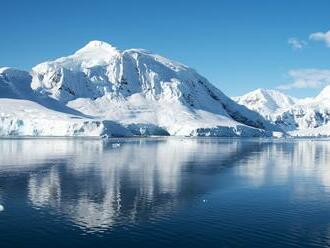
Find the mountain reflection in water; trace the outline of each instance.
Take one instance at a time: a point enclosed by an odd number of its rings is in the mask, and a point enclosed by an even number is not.
[[[313,206],[312,213],[316,218],[330,214],[324,207],[330,203],[330,142],[322,140],[278,140],[256,139],[211,139],[151,138],[149,139],[120,139],[105,143],[100,140],[68,139],[17,139],[0,140],[0,204],[4,204],[7,210],[0,214],[0,233],[8,232],[6,244],[14,244],[7,223],[25,221],[22,227],[26,226],[26,235],[33,236],[34,232],[47,238],[50,234],[41,228],[41,224],[36,221],[29,222],[29,215],[16,219],[21,209],[41,218],[50,218],[78,234],[107,236],[120,230],[134,230],[135,239],[143,241],[152,238],[143,235],[148,232],[144,230],[161,224],[165,230],[158,229],[159,235],[155,240],[160,241],[170,235],[174,242],[176,237],[170,231],[174,224],[187,225],[181,229],[190,231],[190,243],[194,240],[211,242],[210,237],[222,245],[239,243],[240,239],[247,241],[243,234],[230,233],[229,229],[241,228],[239,232],[245,232],[256,241],[273,237],[284,244],[298,245],[305,233],[296,230],[308,230],[309,226],[303,223],[294,223],[298,218],[306,216],[307,206]],[[317,236],[317,243],[328,242],[329,223],[323,221]],[[247,213],[255,218],[256,223],[243,222]],[[287,223],[283,225],[283,232],[289,232],[287,237],[278,235],[283,234],[278,225],[286,219]],[[199,224],[203,224],[204,231],[197,231],[201,235],[198,239],[194,234]],[[253,234],[249,233],[250,224],[258,229]],[[268,219],[270,226],[257,226]],[[57,227],[50,227],[52,235],[57,233]],[[316,242],[312,234],[308,242]],[[190,212],[191,219],[186,219],[187,211]],[[236,240],[230,240],[231,235],[236,235]],[[277,230],[271,235],[270,230]],[[268,218],[275,216],[273,220]]]

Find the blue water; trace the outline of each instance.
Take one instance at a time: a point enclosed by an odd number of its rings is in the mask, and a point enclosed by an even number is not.
[[[0,140],[0,204],[4,206],[4,211],[0,212],[0,247],[185,247],[330,247],[330,140],[316,140],[197,139],[164,138],[160,139],[127,139],[115,140],[105,143],[99,140],[69,139],[18,139]]]

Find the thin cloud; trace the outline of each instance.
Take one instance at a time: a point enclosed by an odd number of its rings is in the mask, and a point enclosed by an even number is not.
[[[326,32],[320,32],[312,33],[309,37],[310,40],[316,41],[320,41],[325,43],[327,47],[330,47],[330,30]]]
[[[288,39],[288,44],[293,48],[291,49],[298,50],[299,50],[303,48],[307,45],[307,42],[303,40],[297,39],[299,38],[292,37]]]
[[[330,70],[324,69],[299,69],[297,70],[293,70],[289,71],[288,75],[292,78],[292,83],[279,85],[277,88],[283,90],[309,88],[320,88],[326,85],[330,85]]]

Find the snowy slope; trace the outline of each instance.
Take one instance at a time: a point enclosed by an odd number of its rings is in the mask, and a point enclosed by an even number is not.
[[[264,89],[257,89],[242,96],[232,98],[238,103],[247,107],[252,110],[256,111],[262,115],[266,118],[270,120],[274,117],[273,116],[291,107],[298,102],[298,99],[288,96],[281,92],[276,90]]]
[[[278,91],[272,90],[264,90],[258,89],[243,96],[234,98],[238,103],[246,106],[249,108],[258,112],[288,134],[288,135],[304,137],[309,136],[330,136],[330,86],[326,86],[315,98],[298,99],[288,96]]]
[[[117,134],[121,128],[116,124],[109,122],[92,119],[75,110],[71,109],[55,100],[38,95],[38,93],[32,90],[30,85],[32,78],[29,73],[10,68],[0,68],[0,136],[97,136]],[[128,133],[120,132],[121,136],[130,134]]]
[[[297,136],[330,136],[330,127],[329,123],[330,119],[330,86],[326,86],[315,98],[308,99],[297,103],[289,109],[277,116],[276,120],[276,124],[281,127],[285,130],[287,130],[290,135]]]
[[[243,132],[239,129],[247,130],[254,135],[260,131],[246,126],[271,129],[272,127],[259,115],[237,104],[213,86],[203,77],[188,67],[142,49],[129,49],[121,52],[105,42],[93,41],[72,55],[48,62],[43,63],[33,68],[33,77],[32,88],[42,94],[46,94],[85,114],[121,123],[131,129],[134,125],[134,132],[139,132],[138,127],[142,127],[143,132],[149,132],[149,127],[156,127],[172,135],[230,135],[239,135]]]
[[[41,112],[52,111],[49,115],[56,116],[65,122],[74,123],[79,121],[93,123],[108,124],[106,128],[102,127],[96,133],[91,131],[82,132],[76,131],[81,135],[92,134],[92,136],[107,133],[111,135],[115,132],[122,132],[126,135],[183,135],[216,136],[261,136],[270,135],[272,131],[277,129],[257,113],[236,103],[212,85],[203,77],[189,67],[142,49],[132,49],[121,51],[107,43],[99,41],[92,41],[72,55],[43,63],[35,66],[30,74],[6,68],[1,71],[0,87],[7,87],[7,91],[0,95],[0,104],[7,106],[2,98],[19,99],[32,102],[42,108]],[[20,119],[36,119],[32,114],[22,112],[20,108],[18,114]],[[16,109],[6,111],[4,106],[1,111],[7,115],[11,114],[15,116]],[[55,133],[58,135],[75,135],[76,129],[72,131]],[[21,101],[19,106],[25,106],[29,109],[36,107]],[[53,131],[46,132],[43,128],[44,132],[34,132],[38,135],[50,135]],[[8,130],[8,124],[2,122],[1,129]],[[8,77],[8,70],[13,71]],[[63,130],[68,130],[69,123]],[[1,134],[8,135],[8,131]],[[47,114],[40,118],[46,118]]]

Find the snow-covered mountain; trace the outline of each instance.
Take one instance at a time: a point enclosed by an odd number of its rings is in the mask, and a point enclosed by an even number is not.
[[[330,86],[326,86],[320,93],[320,94],[313,98],[297,99],[286,95],[278,91],[272,90],[256,90],[243,96],[234,98],[238,103],[246,106],[249,108],[258,112],[289,135],[294,136],[330,136]]]
[[[260,115],[233,101],[191,68],[142,49],[133,49],[121,51],[107,43],[99,41],[92,41],[72,55],[43,63],[34,67],[30,73],[8,68],[0,69],[0,135],[18,135],[99,136],[105,134],[114,136],[141,135],[177,135],[210,136],[265,136],[277,129]]]
[[[252,110],[256,111],[268,119],[271,120],[273,116],[291,107],[299,101],[296,98],[286,95],[280,91],[267,89],[258,89],[239,97],[232,97],[238,103],[247,107]]]
[[[303,100],[297,103],[290,108],[282,113],[276,118],[275,123],[277,125],[287,132],[293,136],[330,136],[330,86],[326,86],[316,97]]]
[[[31,75],[27,72],[22,71],[10,68],[0,68],[0,136],[100,136],[104,134],[107,127],[115,127],[112,129],[122,130],[117,124],[109,121],[100,121],[82,114],[78,111],[74,110],[51,98],[43,96],[32,90],[30,85],[32,80]]]

